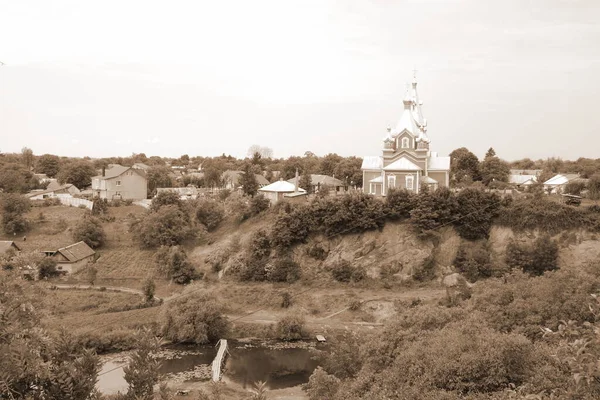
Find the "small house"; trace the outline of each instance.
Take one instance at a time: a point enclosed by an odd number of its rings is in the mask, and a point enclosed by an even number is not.
[[[222,179],[224,183],[225,188],[228,189],[235,190],[241,188],[241,178],[245,171],[228,170],[222,173]],[[260,188],[269,185],[269,181],[261,174],[255,174],[256,180]]]
[[[13,241],[0,241],[0,255],[3,255],[11,251],[15,253],[19,253],[21,250],[19,246]]]
[[[565,188],[568,183],[575,182],[586,182],[587,180],[582,178],[577,174],[558,174],[543,183],[544,187],[547,192],[554,193],[563,193]]]
[[[286,181],[281,180],[258,189],[259,193],[263,194],[266,198],[270,200],[271,204],[274,204],[286,198],[294,199],[295,198],[306,196],[306,191],[296,185]]]
[[[89,264],[95,261],[97,253],[84,242],[80,240],[80,242],[61,248],[56,251],[45,251],[44,253],[48,256],[53,257],[57,262],[57,270],[66,272],[67,273],[74,273]]]
[[[332,176],[320,174],[311,174],[311,191],[314,193],[320,192],[321,188],[326,188],[329,190],[333,190],[336,192],[345,191],[346,185],[340,180]],[[287,182],[295,184],[296,177],[291,179],[287,180]]]
[[[41,200],[49,198],[64,197],[70,197],[74,195],[80,194],[80,190],[72,184],[64,184],[62,185],[55,181],[51,182],[45,190],[36,190],[32,191],[25,195],[27,197],[31,200]]]

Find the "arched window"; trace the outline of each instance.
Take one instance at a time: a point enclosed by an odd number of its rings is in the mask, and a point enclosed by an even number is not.
[[[396,187],[396,176],[392,175],[389,175],[388,178],[388,190]]]
[[[401,141],[401,147],[404,148],[409,148],[409,138],[407,137],[403,137]]]
[[[405,178],[405,188],[408,190],[414,190],[414,177],[411,175],[407,175]]]

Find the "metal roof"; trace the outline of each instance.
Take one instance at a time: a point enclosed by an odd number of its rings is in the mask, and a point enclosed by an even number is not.
[[[543,185],[562,185],[579,178],[579,174],[558,174],[543,183],[545,184]]]
[[[384,171],[418,171],[423,169],[406,158],[402,157],[391,164],[383,168]]]
[[[428,170],[435,171],[435,170],[444,171],[450,170],[450,157],[438,157],[437,154],[432,152],[432,154],[428,159]]]
[[[93,178],[109,179],[117,177],[121,175],[128,170],[132,168],[130,167],[123,166],[116,164],[111,164],[110,163],[111,167],[107,169],[106,168],[103,175],[94,176]]]
[[[266,192],[275,192],[290,193],[295,191],[295,185],[286,181],[279,181],[275,182],[264,187],[259,189],[259,191]],[[298,188],[298,191],[305,192],[305,190],[301,188]]]
[[[88,246],[85,242],[81,241],[80,242],[73,244],[63,248],[58,249],[58,253],[62,254],[70,262],[76,262],[84,259],[95,254],[95,251]]]
[[[380,156],[364,156],[362,164],[361,169],[366,170],[381,170],[383,166],[383,158]]]
[[[3,253],[4,253],[10,249],[12,247],[16,248],[15,249],[20,251],[20,249],[17,244],[13,241],[0,241],[0,254]]]
[[[340,180],[331,176],[319,174],[311,174],[311,185],[316,185],[321,184],[319,185],[338,186],[342,186],[345,184]],[[294,184],[296,178],[292,178],[287,180],[287,182]]]

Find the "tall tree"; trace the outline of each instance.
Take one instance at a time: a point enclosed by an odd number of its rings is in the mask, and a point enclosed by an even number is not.
[[[324,156],[321,160],[320,169],[320,173],[327,175],[334,175],[336,166],[342,161],[343,157],[340,156],[334,153],[331,153]]]
[[[59,171],[60,167],[60,159],[57,155],[45,154],[40,156],[37,161],[35,167],[35,172],[40,173],[46,174],[49,178],[54,178]]]
[[[493,182],[508,182],[510,171],[510,167],[508,163],[502,160],[496,156],[494,151],[491,147],[486,154],[486,156],[480,165],[480,170],[483,182],[486,186]]]
[[[57,176],[59,182],[64,184],[66,183],[70,183],[80,189],[84,188],[91,185],[91,178],[97,174],[97,172],[94,168],[92,163],[81,160],[77,160],[62,166]]]
[[[259,186],[258,182],[254,173],[249,163],[244,166],[244,172],[240,178],[240,182],[243,191],[246,195],[253,196],[258,192]]]
[[[31,149],[27,147],[23,147],[21,151],[21,155],[22,161],[25,166],[29,170],[33,167],[34,159],[34,155],[32,149]]]
[[[15,163],[9,163],[0,166],[0,187],[4,192],[17,193],[24,193],[36,187],[38,182],[34,178],[32,173],[21,164]]]
[[[301,188],[306,190],[308,194],[312,193],[312,181],[311,174],[306,172],[305,171],[298,179],[298,186]]]
[[[147,170],[148,193],[152,196],[155,192],[156,188],[163,187],[173,187],[173,181],[171,177],[171,171],[168,167],[164,166],[153,166]]]
[[[470,181],[477,181],[481,179],[479,167],[479,161],[476,155],[464,147],[456,149],[450,153],[451,163],[451,184],[453,185]]]
[[[491,146],[486,153],[484,159],[491,158],[489,157],[494,157],[496,156],[496,152],[495,151]]]

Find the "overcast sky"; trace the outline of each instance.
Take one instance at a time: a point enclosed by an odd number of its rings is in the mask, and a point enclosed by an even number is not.
[[[36,154],[51,153],[70,156],[125,156],[135,153],[164,156],[229,154],[243,157],[252,143],[273,148],[276,157],[298,156],[309,150],[319,155],[335,152],[342,155],[380,155],[387,126],[395,125],[401,114],[404,89],[415,66],[433,150],[445,155],[463,145],[481,157],[490,145],[505,159],[560,157],[567,159],[582,157],[600,158],[600,1],[520,0],[309,1],[273,0],[212,1],[46,0],[0,0],[0,83],[0,151],[13,153],[28,145]]]

